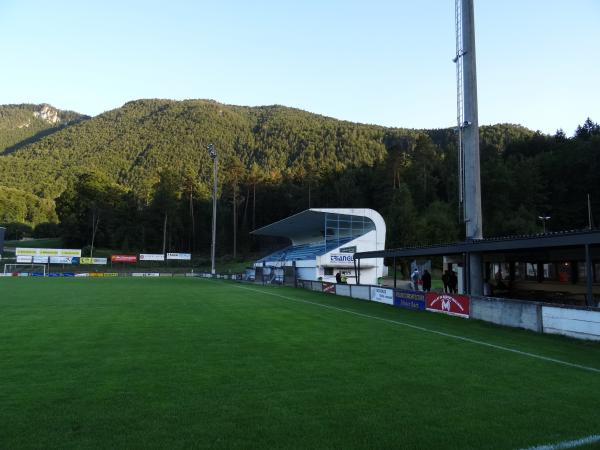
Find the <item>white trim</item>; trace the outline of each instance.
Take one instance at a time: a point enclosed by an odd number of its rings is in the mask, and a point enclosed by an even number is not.
[[[263,290],[255,289],[244,286],[235,285],[236,288],[256,292],[281,298],[300,303],[309,304],[362,317],[380,321],[442,336],[500,350],[549,362],[600,374],[600,368],[590,367],[532,353],[519,350],[469,338],[439,331],[407,323],[370,315],[332,306],[270,292]]]
[[[585,445],[592,444],[600,441],[600,435],[592,435],[587,437],[575,440],[559,442],[559,443],[530,447],[523,450],[550,450],[569,449],[579,447]]]

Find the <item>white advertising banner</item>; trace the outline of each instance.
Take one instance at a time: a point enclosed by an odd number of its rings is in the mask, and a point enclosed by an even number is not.
[[[142,261],[164,261],[165,259],[164,254],[140,254],[139,256],[139,260]]]
[[[167,253],[167,260],[191,260],[191,254],[189,253]]]
[[[56,256],[81,257],[81,249],[57,249],[35,248],[16,248],[15,254],[18,256],[20,255],[39,256],[47,256],[51,257]]]
[[[394,300],[393,289],[389,289],[376,287],[371,287],[371,300],[373,301],[390,305],[394,305]]]
[[[22,255],[17,255],[16,260],[17,263],[32,263],[32,256]]]
[[[49,258],[48,256],[33,256],[33,263],[38,264],[48,264]]]
[[[161,275],[158,273],[132,273],[131,275],[134,277],[158,277]]]
[[[53,256],[49,257],[49,263],[52,264],[73,264],[75,259],[78,263],[78,259],[77,257],[65,256]]]
[[[353,254],[345,253],[347,254],[330,254],[330,264],[340,265],[353,265],[354,261]]]

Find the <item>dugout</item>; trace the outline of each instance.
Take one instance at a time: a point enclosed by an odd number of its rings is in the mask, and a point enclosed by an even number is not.
[[[464,267],[464,280],[467,294],[470,290],[467,284],[469,253],[478,253],[482,255],[483,265],[482,270],[483,276],[480,281],[489,295],[501,297],[587,306],[597,306],[600,301],[600,229],[591,229],[529,235],[492,238],[429,246],[401,248],[370,252],[361,252],[354,255],[357,260],[376,258],[389,258],[395,268],[398,260],[419,257],[444,257],[444,263]]]
[[[354,253],[358,252],[383,251],[385,247],[386,225],[381,215],[372,209],[362,208],[312,208],[258,229],[250,233],[256,236],[276,237],[284,238],[289,242],[287,246],[269,254],[254,263],[257,270],[257,279],[267,273],[268,281],[277,280],[280,274],[289,281],[291,275],[295,279],[331,281],[335,283],[337,272],[344,276],[348,283],[356,283]],[[388,274],[381,257],[363,259],[361,263],[361,283],[377,284],[378,278]]]

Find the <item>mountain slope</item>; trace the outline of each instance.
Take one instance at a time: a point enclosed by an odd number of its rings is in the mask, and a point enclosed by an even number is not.
[[[66,126],[90,118],[75,112],[56,109],[50,105],[46,104],[35,105],[31,104],[21,104],[19,105],[0,105],[0,155],[10,153],[27,144],[32,143],[57,131]]]

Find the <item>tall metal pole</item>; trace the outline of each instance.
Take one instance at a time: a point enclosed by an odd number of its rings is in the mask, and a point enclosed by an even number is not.
[[[214,148],[213,144],[209,144],[207,148],[211,157],[213,160],[213,202],[212,225],[212,233],[211,256],[211,274],[216,274],[215,264],[216,242],[217,203],[218,158],[216,151]]]
[[[462,21],[463,53],[462,57],[464,90],[464,120],[462,131],[464,154],[464,191],[466,238],[470,240],[479,240],[483,238],[481,200],[480,163],[478,117],[477,86],[474,14],[473,0],[462,0]],[[482,257],[480,253],[469,253],[469,293],[473,295],[482,295],[483,289]]]

